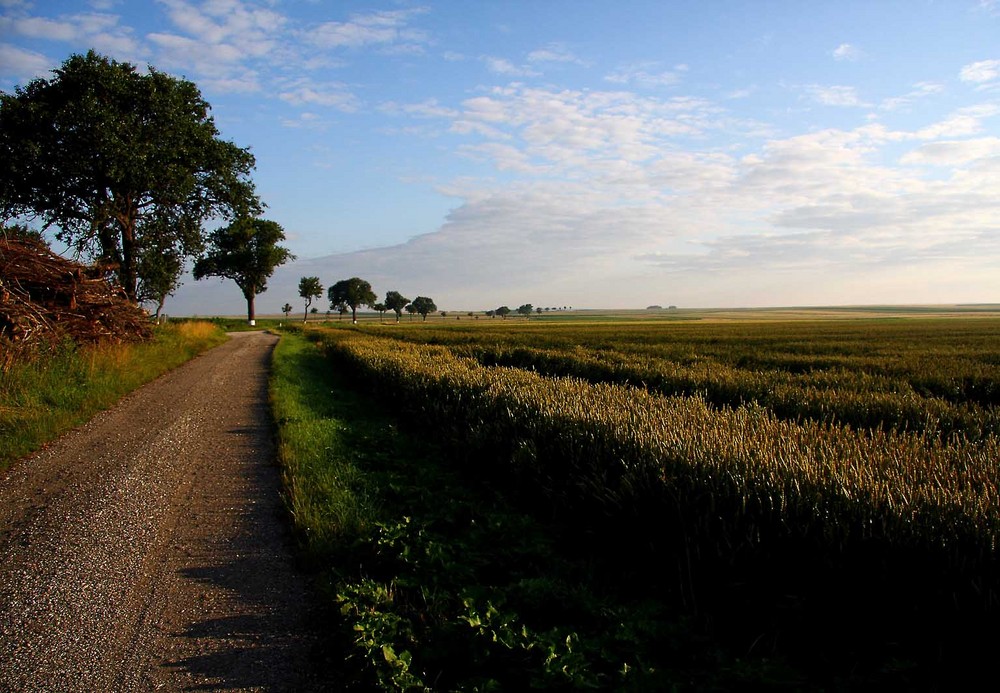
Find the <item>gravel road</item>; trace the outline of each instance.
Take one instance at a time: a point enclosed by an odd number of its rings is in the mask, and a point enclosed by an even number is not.
[[[266,378],[275,336],[259,333],[235,333],[231,340],[129,395],[119,405],[66,435],[40,453],[18,463],[0,478],[0,691],[141,691],[216,690],[303,691],[324,688],[313,676],[309,662],[319,640],[310,629],[307,585],[294,569],[279,496],[279,479],[267,411]]]

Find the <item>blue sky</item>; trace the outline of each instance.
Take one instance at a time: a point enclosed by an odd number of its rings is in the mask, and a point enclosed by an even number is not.
[[[1000,4],[997,0],[824,2],[667,2],[560,0],[489,2],[344,2],[208,0],[49,2],[0,0],[0,89],[7,91],[58,66],[71,53],[90,50],[183,76],[199,84],[224,138],[251,148],[257,159],[255,180],[270,217],[284,226],[297,261],[278,270],[257,305],[261,314],[298,304],[298,278],[317,275],[325,286],[354,275],[368,279],[381,297],[388,290],[431,297],[445,310],[480,310],[506,305],[640,308],[650,304],[711,307],[910,303],[1000,302]],[[172,314],[240,313],[245,305],[235,284],[187,278],[165,309]]]

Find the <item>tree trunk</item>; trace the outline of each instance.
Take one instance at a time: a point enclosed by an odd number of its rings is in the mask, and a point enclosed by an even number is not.
[[[134,206],[131,196],[126,196],[126,210],[117,216],[117,221],[120,228],[121,240],[121,251],[119,275],[122,286],[130,301],[137,304],[137,247],[135,234],[138,217],[138,211]]]
[[[249,295],[245,294],[247,302],[247,308],[248,326],[255,326],[255,294],[249,292]]]

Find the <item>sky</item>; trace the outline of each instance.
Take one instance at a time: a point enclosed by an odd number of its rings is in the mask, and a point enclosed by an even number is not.
[[[561,0],[315,1],[190,0],[55,2],[0,0],[0,89],[9,92],[87,49],[193,80],[209,103],[222,138],[251,149],[257,160],[253,178],[269,218],[281,224],[297,260],[278,269],[256,303],[259,315],[302,304],[296,288],[302,276],[318,276],[324,287],[354,275],[369,281],[380,298],[389,290],[431,297],[442,310],[487,310],[501,305],[592,308],[805,306],[1000,302],[1000,0],[730,1]],[[171,315],[241,314],[246,305],[234,282],[187,277],[164,309]]]

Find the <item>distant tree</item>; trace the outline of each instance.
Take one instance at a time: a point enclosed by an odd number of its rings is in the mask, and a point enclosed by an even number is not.
[[[521,315],[525,317],[530,316],[534,309],[533,305],[529,303],[530,304],[524,304],[518,307],[516,312]]]
[[[318,314],[319,310],[318,307],[314,306],[308,311],[312,314]]]
[[[287,319],[294,308],[291,304],[287,303],[281,309]]]
[[[383,303],[378,303],[371,305],[372,309],[378,312],[380,319],[380,323],[382,323],[385,312],[387,312],[387,306]]]
[[[537,307],[535,310],[536,313],[540,315],[543,313],[543,308],[541,307]]]
[[[416,306],[411,302],[405,306],[405,310],[410,315],[411,321],[413,316],[417,311]]]
[[[396,322],[399,323],[403,309],[410,303],[410,300],[397,291],[387,291],[384,303],[387,308],[394,311],[396,315]]]
[[[338,281],[328,289],[328,297],[331,305],[343,304],[351,308],[353,323],[357,324],[356,311],[358,306],[371,305],[377,301],[377,297],[373,291],[370,283],[357,277]]]
[[[502,316],[500,317],[505,320],[507,316],[511,313],[511,309],[505,305],[499,307],[494,311],[496,315]]]
[[[339,304],[336,306],[339,316],[338,320],[342,320],[343,318],[350,310],[347,305],[343,304]]]
[[[0,94],[0,218],[28,217],[39,220],[45,228],[56,227],[56,238],[77,250],[116,264],[117,277],[127,296],[137,302],[143,255],[152,247],[171,247],[181,258],[197,256],[203,249],[205,221],[219,218],[230,220],[259,213],[261,206],[250,177],[255,162],[251,152],[221,139],[208,105],[195,84],[149,67],[141,71],[129,63],[117,62],[92,51],[68,57],[51,79],[37,78],[12,93]],[[163,266],[146,262],[145,266],[160,274]]]
[[[440,314],[442,318],[446,318],[447,316],[447,311],[440,311]]]
[[[268,280],[277,267],[294,258],[290,251],[277,244],[285,239],[284,230],[277,222],[258,218],[242,217],[225,227],[218,229],[209,235],[209,251],[195,263],[193,273],[196,280],[211,276],[216,276],[234,280],[242,292],[247,302],[247,317],[249,325],[255,325],[255,297],[266,290]]]
[[[304,299],[305,303],[304,322],[307,322],[308,310],[311,305],[313,300],[322,297],[323,289],[318,277],[301,277],[298,288],[300,297]]]
[[[494,318],[496,314],[496,310],[487,310],[486,312],[485,310],[485,315],[491,318]]]
[[[427,297],[419,296],[413,300],[412,304],[414,307],[414,311],[422,315],[424,322],[428,314],[437,311],[437,307],[434,303],[433,300]]]

